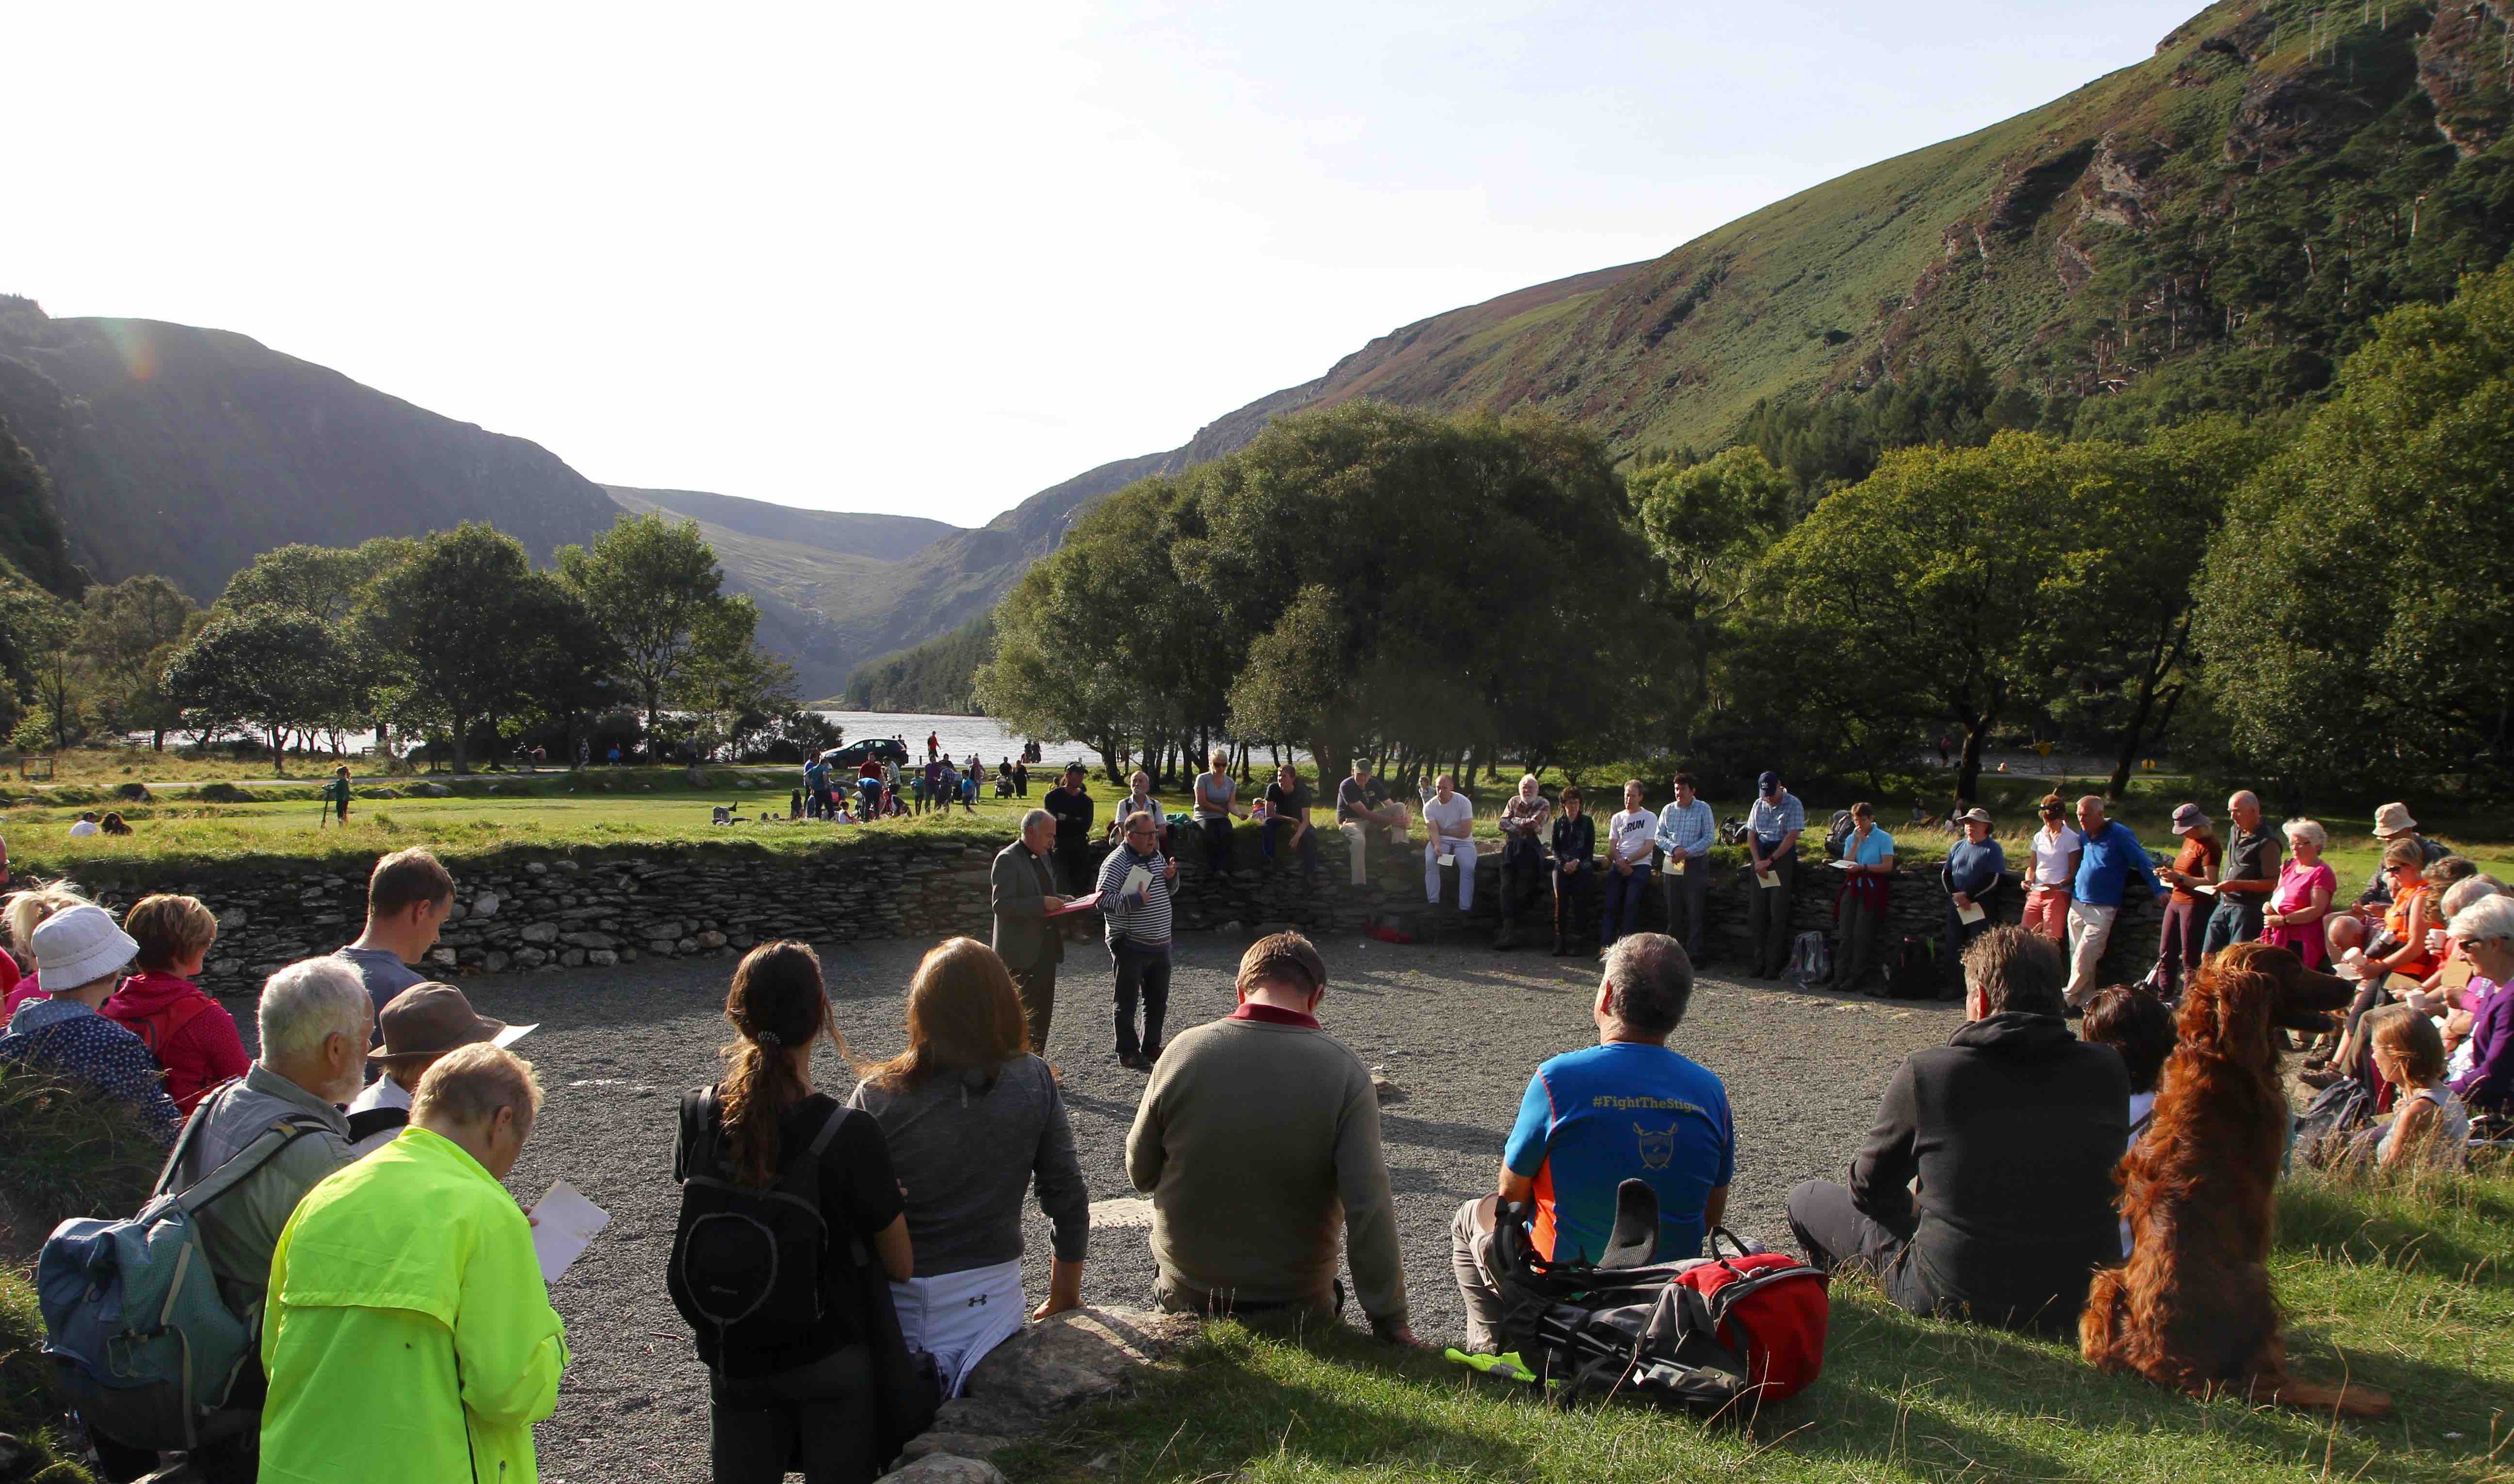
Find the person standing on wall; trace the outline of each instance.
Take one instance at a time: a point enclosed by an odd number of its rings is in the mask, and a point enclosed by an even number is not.
[[[1710,805],[1698,797],[1698,781],[1688,772],[1679,772],[1672,780],[1674,798],[1659,814],[1655,841],[1664,861],[1662,879],[1668,936],[1677,938],[1684,947],[1688,963],[1698,970],[1705,960],[1705,930],[1711,849],[1715,842],[1716,825]]]
[[[1746,843],[1754,877],[1749,892],[1749,935],[1755,978],[1776,979],[1788,962],[1792,903],[1798,869],[1797,844],[1805,821],[1804,804],[1784,787],[1777,772],[1764,771],[1758,780],[1758,797],[1750,811]]]
[[[1065,904],[1050,871],[1050,855],[1055,843],[1057,821],[1046,809],[1033,809],[1023,817],[1021,837],[997,852],[991,868],[991,895],[993,917],[993,947],[1011,975],[1027,1026],[1031,1051],[1044,1060],[1053,1011],[1057,966],[1063,957],[1063,939],[1052,918]],[[1051,1062],[1050,1075],[1061,1075]]]

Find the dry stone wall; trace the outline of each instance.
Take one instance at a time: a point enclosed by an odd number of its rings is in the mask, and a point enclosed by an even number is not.
[[[646,958],[730,957],[761,942],[790,937],[826,944],[865,938],[988,937],[990,849],[950,841],[859,838],[808,857],[731,850],[626,851],[457,865],[458,906],[426,967],[450,978],[617,965]],[[1318,870],[1262,858],[1256,830],[1242,827],[1235,839],[1235,869],[1225,874],[1206,868],[1200,837],[1183,837],[1175,917],[1179,931],[1248,935],[1292,926],[1326,940],[1385,919],[1414,933],[1455,922],[1455,868],[1442,870],[1440,911],[1426,909],[1420,840],[1404,847],[1369,846],[1364,886],[1349,886],[1349,840],[1332,829],[1318,831]],[[275,968],[353,940],[363,918],[364,877],[337,871],[278,867],[184,876],[110,876],[83,883],[117,911],[152,891],[196,895],[220,914],[222,933],[201,981],[216,993],[248,994]],[[1747,877],[1741,863],[1715,862],[1710,894],[1710,957],[1732,972],[1744,964]],[[1922,868],[1893,882],[1887,934],[1941,935],[1944,917],[1933,868]],[[2152,909],[2124,920],[2106,963],[2106,981],[2141,977],[2156,953],[2157,914]],[[1830,930],[1836,875],[1813,865],[1803,872],[1793,908],[1793,932]],[[1488,850],[1478,858],[1475,912],[1464,931],[1478,937],[1497,927],[1501,905],[1499,854]],[[1540,889],[1524,906],[1523,933],[1540,950],[1551,930],[1551,899]],[[1654,880],[1644,897],[1642,926],[1664,926],[1662,893]],[[1579,943],[1596,943],[1594,899],[1572,926]],[[2022,898],[2011,886],[1993,904],[2003,920],[2017,920]]]

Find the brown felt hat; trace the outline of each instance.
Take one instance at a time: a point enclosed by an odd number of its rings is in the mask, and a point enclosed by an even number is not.
[[[477,1015],[458,986],[439,983],[423,983],[404,989],[385,1005],[378,1019],[384,1046],[368,1055],[371,1061],[389,1063],[439,1057],[466,1045],[489,1041],[502,1046],[535,1027],[512,1029],[505,1023]]]

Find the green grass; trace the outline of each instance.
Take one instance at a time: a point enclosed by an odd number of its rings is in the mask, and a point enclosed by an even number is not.
[[[2205,1403],[2088,1367],[2070,1345],[1902,1315],[1859,1278],[1837,1281],[1825,1374],[1812,1388],[1743,1423],[1706,1423],[1623,1402],[1558,1411],[1509,1384],[1476,1377],[1429,1352],[1398,1352],[1345,1327],[1318,1334],[1218,1323],[1129,1401],[1085,1412],[1068,1428],[998,1462],[1016,1479],[1114,1481],[1545,1480],[1572,1484],[1656,1484],[1669,1480],[2219,1481],[2360,1478],[2478,1484],[2514,1478],[2514,1187],[2501,1173],[2399,1191],[2336,1185],[2312,1178],[2285,1184],[2275,1267],[2298,1373],[2319,1379],[2348,1375],[2393,1390],[2398,1415],[2378,1424],[2345,1424],[2224,1398]]]
[[[24,1478],[31,1484],[86,1484],[91,1475],[63,1458],[62,1418],[53,1410],[49,1363],[39,1354],[44,1332],[26,1266],[41,1240],[61,1219],[128,1214],[138,1208],[152,1185],[165,1152],[141,1130],[127,1103],[107,1098],[82,1080],[55,1078],[0,1063],[0,1430],[32,1444],[38,1464]]]

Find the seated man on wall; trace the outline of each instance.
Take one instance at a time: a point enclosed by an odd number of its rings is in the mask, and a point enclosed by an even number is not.
[[[1826,1269],[1856,1263],[1877,1271],[1890,1300],[1909,1311],[2073,1335],[2094,1266],[2119,1261],[2121,1245],[2112,1174],[2128,1140],[2129,1076],[2120,1054],[2075,1038],[2063,1014],[2064,960],[2055,944],[2019,927],[2000,926],[1974,940],[1964,954],[1967,1022],[1948,1043],[1908,1057],[1889,1082],[1877,1124],[1851,1163],[1847,1183],[1810,1181],[1792,1189],[1786,1207],[1792,1232],[1812,1263]]]
[[[1595,1262],[1605,1254],[1614,1223],[1619,1186],[1626,1179],[1643,1179],[1657,1193],[1661,1227],[1653,1261],[1668,1262],[1700,1255],[1706,1234],[1723,1221],[1736,1151],[1733,1122],[1724,1088],[1717,1076],[1665,1044],[1683,1018],[1692,987],[1691,967],[1680,943],[1664,934],[1626,935],[1609,949],[1592,1014],[1600,1044],[1552,1058],[1537,1067],[1505,1148],[1494,1195],[1467,1201],[1451,1223],[1453,1268],[1466,1309],[1467,1351],[1492,1353],[1503,1307],[1491,1250],[1499,1206],[1532,1202],[1531,1243],[1540,1257]]]
[[[1384,787],[1374,780],[1370,762],[1358,756],[1353,762],[1351,776],[1337,785],[1336,814],[1339,830],[1349,842],[1350,884],[1357,887],[1366,884],[1365,843],[1371,830],[1385,830],[1384,839],[1393,846],[1401,844],[1410,825],[1410,815],[1401,803],[1392,803]]]
[[[1126,1143],[1127,1176],[1154,1199],[1153,1252],[1158,1266],[1155,1298],[1170,1311],[1245,1314],[1292,1309],[1333,1318],[1345,1297],[1336,1276],[1340,1235],[1361,1308],[1380,1338],[1412,1344],[1390,1182],[1382,1150],[1377,1098],[1368,1069],[1349,1048],[1324,1032],[1316,1015],[1327,980],[1322,960],[1306,937],[1287,931],[1262,938],[1243,954],[1237,977],[1237,1008],[1232,1015],[1178,1035],[1148,1084]]]

